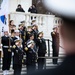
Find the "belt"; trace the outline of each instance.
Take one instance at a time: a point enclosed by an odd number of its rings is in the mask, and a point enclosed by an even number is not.
[[[3,46],[3,48],[9,48],[9,46]],[[10,48],[12,47],[11,45]]]

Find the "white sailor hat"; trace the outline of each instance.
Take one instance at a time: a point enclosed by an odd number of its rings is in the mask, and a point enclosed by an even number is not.
[[[28,48],[32,46],[33,43],[34,45],[34,41],[32,40],[27,43]]]
[[[54,13],[55,13],[62,17],[73,19],[75,19],[75,0],[43,0],[43,2],[46,8]]]

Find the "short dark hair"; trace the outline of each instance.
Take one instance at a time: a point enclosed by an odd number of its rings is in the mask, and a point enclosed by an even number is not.
[[[9,25],[11,25],[11,22],[14,20],[10,20]]]
[[[15,32],[13,28],[11,31],[11,34]]]
[[[20,6],[21,8],[21,4],[18,4],[18,8]]]
[[[29,35],[29,38],[35,35],[32,33]]]

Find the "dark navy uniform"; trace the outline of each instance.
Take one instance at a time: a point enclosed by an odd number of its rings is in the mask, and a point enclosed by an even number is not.
[[[15,45],[15,40],[18,38],[14,37],[11,37],[11,44],[12,46]]]
[[[38,51],[38,57],[45,57],[46,51],[46,44],[45,39],[41,38],[43,39],[37,39],[37,43]],[[45,59],[43,58],[38,58],[38,69],[41,70],[42,70],[45,62]]]
[[[3,65],[2,70],[9,70],[10,69],[11,59],[11,53],[10,44],[11,40],[10,40],[9,36],[3,36],[2,39],[2,43],[3,55]]]
[[[36,30],[33,30],[34,38],[35,44],[37,42],[38,34],[38,30],[34,31]]]
[[[36,70],[36,59],[37,61],[36,53],[34,49],[28,48],[28,50],[26,50],[26,62],[27,70],[27,74],[28,74]]]
[[[27,38],[27,31],[20,30],[22,42],[23,48],[23,50],[26,44]]]
[[[52,39],[52,43],[53,53],[53,57],[58,57],[59,49],[59,34],[55,32],[51,32]],[[55,59],[53,59],[53,64],[57,64],[57,58]]]
[[[37,49],[36,44],[34,40],[31,41],[34,41],[35,44],[34,47],[35,52],[37,53]],[[26,43],[26,44],[32,40],[29,39]]]
[[[28,11],[28,12],[33,13],[37,13],[37,9],[32,7],[33,8],[29,8]]]
[[[19,12],[26,12],[22,9],[24,8],[17,8],[16,11]]]
[[[15,45],[14,45],[12,49],[12,50],[14,53],[13,59],[13,63],[14,75],[21,75],[22,64],[23,54],[23,49],[22,48]]]
[[[30,34],[34,34],[33,31],[27,31],[27,37],[26,37],[28,41],[30,38]]]

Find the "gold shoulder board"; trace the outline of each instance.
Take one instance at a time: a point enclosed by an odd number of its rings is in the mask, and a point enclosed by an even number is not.
[[[16,47],[14,44],[13,46],[14,50]]]
[[[30,32],[27,33],[30,34]]]
[[[25,51],[28,51],[28,49],[29,48],[25,47]]]

